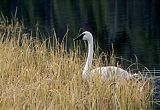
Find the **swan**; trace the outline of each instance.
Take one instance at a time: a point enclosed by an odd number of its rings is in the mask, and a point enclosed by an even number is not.
[[[115,76],[120,76],[118,77],[128,79],[133,76],[125,70],[124,70],[121,68],[113,66],[99,67],[90,71],[91,65],[92,65],[93,55],[94,50],[93,49],[93,37],[91,33],[87,31],[86,31],[84,32],[77,37],[78,38],[73,39],[74,41],[81,40],[87,41],[88,45],[88,54],[86,63],[84,67],[82,75],[82,79],[85,79],[93,77],[95,74],[99,74],[102,79],[109,79],[107,78],[111,79]]]

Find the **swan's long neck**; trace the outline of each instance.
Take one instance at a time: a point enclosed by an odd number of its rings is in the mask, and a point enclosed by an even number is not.
[[[88,41],[88,55],[86,63],[82,74],[83,79],[85,79],[89,76],[90,72],[90,68],[92,64],[93,54],[93,38],[89,40]]]

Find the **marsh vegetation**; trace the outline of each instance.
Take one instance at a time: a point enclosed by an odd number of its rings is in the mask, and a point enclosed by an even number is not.
[[[23,26],[21,22],[13,22],[10,24],[5,23],[0,23],[0,39],[1,37],[0,44],[0,109],[3,110],[10,109],[23,110],[23,109],[27,110],[34,109],[41,110],[45,109],[50,110],[54,109],[57,110],[67,110],[65,109],[73,110],[75,109],[84,110],[88,109],[89,110],[93,109],[98,110],[138,110],[142,109],[145,110],[150,109],[152,104],[152,99],[153,87],[149,80],[144,79],[140,80],[126,80],[116,79],[108,80],[104,82],[96,78],[92,82],[87,82],[82,79],[82,70],[85,62],[86,56],[85,54],[81,54],[79,46],[73,46],[73,49],[67,49],[66,51],[65,44],[66,40],[64,39],[60,44],[55,32],[52,38],[52,46],[49,40],[47,41],[39,39],[38,33],[36,36],[32,36],[32,32],[28,38],[23,32]],[[92,68],[97,67],[95,66],[103,65],[101,59],[98,55],[94,55],[94,61]],[[96,49],[97,54],[99,49]]]

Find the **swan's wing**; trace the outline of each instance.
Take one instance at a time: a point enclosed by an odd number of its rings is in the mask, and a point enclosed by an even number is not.
[[[120,68],[112,66],[107,66],[109,67],[100,67],[92,70],[91,73],[93,75],[98,74],[103,78],[110,78],[108,79],[115,77],[119,76],[119,77],[123,78],[127,78],[127,79],[131,76],[129,75],[131,74],[126,71]]]
[[[91,72],[92,75],[98,74],[103,77],[107,77],[110,78],[111,76],[111,71],[107,70],[109,69],[105,67],[98,67],[100,68],[93,69]]]

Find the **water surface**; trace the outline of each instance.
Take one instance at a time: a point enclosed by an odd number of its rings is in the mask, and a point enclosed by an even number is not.
[[[29,0],[30,1],[23,0],[19,0],[5,1],[6,0],[0,2],[0,9],[5,16],[12,18],[17,8],[17,15],[18,19],[23,21],[28,30],[34,30],[37,23],[42,32],[46,33],[45,37],[49,36],[53,34],[53,27],[61,40],[66,31],[69,26],[69,32],[68,39],[71,45],[73,43],[72,38],[78,35],[79,29],[91,31],[93,33],[95,42],[98,42],[101,48],[106,52],[111,51],[111,46],[113,43],[115,50],[116,56],[121,56],[126,59],[135,61],[135,54],[139,62],[152,69],[159,69],[160,65],[160,9],[159,4],[160,6],[160,0],[130,0],[132,1],[124,0],[98,0],[100,1],[94,0],[67,0],[63,1],[55,0],[33,0],[35,1]]]

